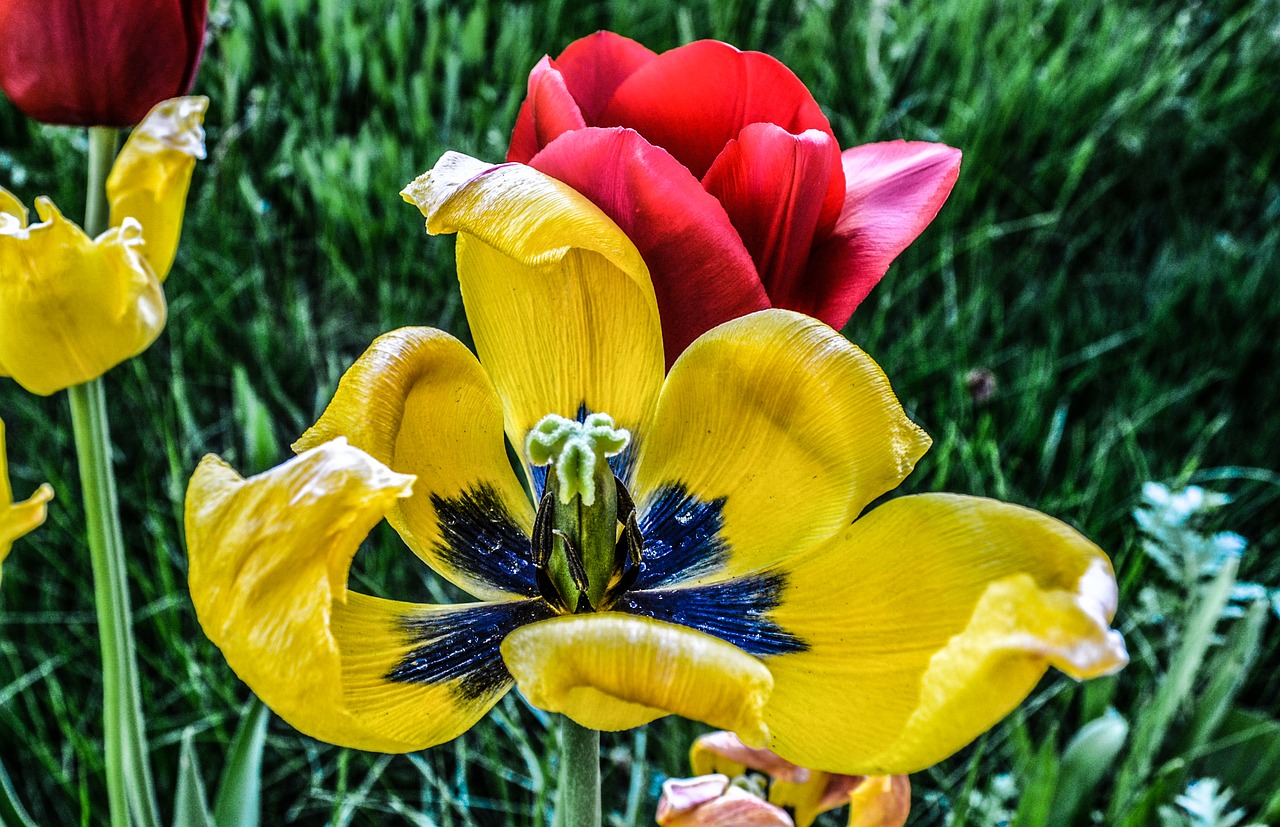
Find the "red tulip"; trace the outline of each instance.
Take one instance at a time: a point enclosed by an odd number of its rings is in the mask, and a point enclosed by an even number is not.
[[[160,101],[188,93],[202,53],[208,0],[0,0],[0,86],[17,107],[33,119],[54,124],[89,126],[129,126],[137,123]]]
[[[695,337],[723,321],[772,306],[808,313],[839,329],[882,277],[893,259],[923,231],[946,199],[959,173],[960,151],[941,144],[897,141],[864,145],[841,152],[828,121],[802,82],[776,58],[713,41],[699,41],[658,55],[632,40],[605,31],[573,42],[556,60],[544,57],[531,72],[527,94],[513,133],[507,160],[526,163],[574,187],[609,215],[637,245],[654,278],[669,364]]]

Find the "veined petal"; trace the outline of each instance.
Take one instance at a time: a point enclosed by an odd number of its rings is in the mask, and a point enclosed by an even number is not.
[[[729,142],[704,177],[703,186],[721,202],[749,250],[770,299],[775,306],[790,308],[800,306],[792,295],[814,289],[815,285],[805,275],[809,255],[821,218],[834,225],[844,194],[838,189],[824,217],[824,198],[839,158],[838,145],[830,135],[812,128],[796,136],[775,125],[759,123],[746,126],[736,140]]]
[[[2,575],[2,566],[10,551],[14,541],[38,527],[46,520],[46,505],[53,497],[53,488],[47,483],[43,483],[30,498],[20,503],[14,503],[8,475],[8,470],[4,422],[0,419],[0,575]],[[0,189],[0,197],[5,194]]]
[[[396,471],[418,477],[412,495],[392,502],[387,517],[412,550],[433,569],[471,594],[487,599],[538,593],[528,537],[533,521],[533,507],[509,464],[504,443],[502,406],[491,381],[472,353],[456,338],[432,328],[403,328],[379,337],[344,375],[334,397],[319,421],[294,444],[296,452],[311,449],[339,436]]]
[[[545,145],[563,133],[584,127],[586,123],[576,101],[571,94],[559,69],[549,57],[544,56],[530,72],[527,88],[527,95],[518,114],[507,156],[508,161],[526,163]]]
[[[531,166],[563,182],[588,198],[616,223],[638,249],[651,273],[659,309],[667,361],[671,362],[700,334],[723,322],[771,306],[752,258],[721,203],[666,151],[647,142],[634,130],[587,128],[562,135],[531,159]]]
[[[114,163],[106,183],[111,226],[118,227],[131,217],[144,228],[146,243],[141,250],[160,282],[164,281],[173,263],[180,235],[188,190],[196,160],[205,158],[203,119],[209,103],[205,96],[176,97],[157,104],[140,124],[134,128]]]
[[[788,306],[819,318],[838,329],[844,326],[856,308],[885,273],[893,260],[928,226],[945,202],[959,174],[961,151],[941,144],[895,141],[849,148],[841,156],[846,188],[844,204],[832,234],[814,245],[806,281],[809,285],[822,285],[822,289],[796,294]]]
[[[822,323],[789,311],[767,310],[720,325],[693,343],[674,365],[664,387],[652,427],[639,453],[635,488],[646,542],[646,571],[640,589],[689,579],[695,583],[723,579],[771,565],[836,533],[874,499],[899,484],[931,442],[906,416],[879,367],[863,352]],[[651,510],[669,507],[667,491],[679,491],[704,509],[714,505],[722,510],[719,530],[712,524],[694,538],[711,534],[719,541],[693,547],[677,538],[694,518],[645,520]]]
[[[443,607],[414,606],[346,592],[350,561],[364,537],[396,500],[409,494],[413,478],[396,472],[338,438],[247,481],[214,455],[206,456],[189,483],[186,512],[191,594],[201,624],[233,669],[276,713],[305,733],[328,742],[372,751],[401,752],[416,750],[453,738],[473,724],[509,687],[509,680],[494,672],[498,641],[519,622],[519,610],[535,601]],[[511,607],[517,617],[494,621],[494,607]]]
[[[525,165],[509,164],[492,166],[457,153],[446,153],[434,169],[411,184],[403,194],[425,214],[429,233],[458,233],[457,256],[462,295],[478,353],[503,402],[507,435],[513,445],[523,446],[528,431],[549,412],[574,419],[581,409],[611,414],[615,424],[636,434],[650,418],[662,381],[664,367],[661,332],[653,286],[641,256],[623,232],[592,203],[566,185]]]
[[[566,615],[522,627],[508,636],[502,645],[502,655],[522,694],[536,707],[566,714],[583,726],[603,730],[620,730],[642,725],[671,713],[737,732],[747,743],[762,743],[769,736],[759,717],[772,685],[769,672],[759,660],[716,638],[677,625],[611,612]]]
[[[703,40],[670,50],[641,65],[618,86],[596,126],[631,126],[652,143],[665,148],[701,180],[725,145],[751,123],[773,123],[795,135],[816,128],[832,136],[830,124],[808,90],[795,74],[775,58],[759,52],[744,52],[722,42]]]
[[[1028,694],[1051,664],[1079,679],[1113,672],[1128,662],[1122,638],[1107,626],[1115,613],[1117,589],[1108,559],[1097,547],[1069,527],[1033,510],[980,498],[935,494],[900,498],[877,508],[825,544],[783,564],[788,589],[771,619],[800,637],[807,649],[766,659],[776,684],[765,714],[772,735],[771,748],[795,763],[851,774],[899,774],[919,770],[947,757],[1000,720]]]
[[[91,240],[78,226],[66,220],[48,198],[37,198],[35,208],[43,223],[23,227],[21,221],[0,216],[0,376],[11,376],[28,391],[44,396],[96,378],[117,364],[145,350],[163,329],[167,313],[162,287],[137,249],[143,242],[139,223],[131,219]]]

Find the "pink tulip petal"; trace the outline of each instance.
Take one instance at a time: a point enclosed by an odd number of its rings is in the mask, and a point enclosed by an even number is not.
[[[618,88],[600,116],[599,126],[620,125],[634,128],[650,142],[667,150],[701,180],[726,144],[753,122],[773,123],[796,135],[813,128],[832,135],[830,125],[804,84],[784,65],[770,56],[756,52],[742,52],[727,44],[714,41],[699,41],[663,53],[637,69]]]
[[[809,782],[811,775],[810,770],[798,766],[767,749],[751,747],[743,743],[735,733],[726,731],[715,731],[698,737],[690,751],[694,772],[704,772],[702,765],[709,764],[714,767],[719,757],[733,764],[765,774],[776,780],[797,784]]]
[[[789,308],[804,303],[804,294],[814,288],[804,277],[832,170],[839,155],[835,140],[819,130],[807,130],[798,137],[773,124],[753,124],[744,128],[738,138],[729,142],[703,179],[704,188],[721,202],[755,262],[761,280],[774,306]]]
[[[689,779],[667,779],[664,784],[656,815],[656,822],[663,827],[794,827],[794,822],[784,810],[729,784],[729,778],[718,774]]]
[[[507,156],[508,161],[527,163],[540,149],[565,132],[581,128],[586,125],[581,112],[566,84],[565,79],[556,64],[548,57],[544,56],[530,73],[527,96],[518,114]]]
[[[588,128],[563,134],[549,144],[529,162],[531,166],[566,183],[600,207],[636,245],[651,273],[662,323],[666,358],[668,367],[692,340],[722,322],[771,306],[751,258],[722,207],[683,166],[662,149],[651,145],[633,130]]]
[[[569,91],[577,102],[587,125],[596,125],[597,119],[616,90],[627,77],[657,56],[654,52],[633,40],[608,31],[600,31],[572,42],[556,59],[555,64],[563,75]]]
[[[915,239],[934,218],[950,192],[959,174],[961,151],[944,145],[931,143],[894,141],[849,148],[841,156],[847,190],[842,212],[831,237],[816,243],[811,256],[807,279],[813,287],[802,303],[787,306],[813,315],[837,329],[843,327],[857,307],[886,272],[891,262]]]

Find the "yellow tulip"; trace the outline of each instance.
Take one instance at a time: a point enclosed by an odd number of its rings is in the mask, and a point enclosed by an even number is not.
[[[163,328],[167,312],[161,282],[172,261],[177,242],[192,163],[203,154],[203,133],[199,121],[208,100],[201,98],[182,98],[162,103],[134,131],[117,160],[108,184],[112,203],[111,228],[94,239],[64,217],[48,198],[36,198],[35,209],[42,222],[28,226],[26,208],[9,192],[0,188],[0,376],[10,376],[32,393],[47,395],[91,380],[150,346]]]
[[[402,753],[442,743],[467,730],[514,685],[535,705],[596,729],[624,729],[673,713],[728,729],[800,766],[846,775],[903,775],[933,764],[962,747],[1014,708],[1052,665],[1080,679],[1112,672],[1128,661],[1122,639],[1110,627],[1118,589],[1103,551],[1071,528],[1036,511],[985,499],[942,494],[902,497],[861,513],[905,478],[931,441],[907,416],[878,365],[829,326],[791,311],[766,310],[717,326],[685,349],[665,376],[661,329],[649,274],[634,245],[601,211],[569,187],[520,164],[495,166],[451,153],[406,190],[434,233],[456,233],[462,295],[479,358],[442,331],[409,327],[380,337],[345,375],[323,417],[294,445],[300,457],[248,480],[214,456],[206,457],[190,481],[186,509],[191,592],[200,623],[240,677],[278,714],[313,737],[360,749]],[[361,541],[384,515],[422,562],[481,601],[442,606],[393,601],[347,590],[348,568]],[[568,491],[571,514],[609,513],[603,560],[594,534],[572,537],[560,528]],[[527,491],[508,461],[506,443],[522,448]]]
[[[42,484],[32,496],[22,503],[14,503],[8,477],[7,455],[5,448],[5,423],[0,419],[0,576],[2,576],[3,564],[9,553],[14,541],[38,527],[45,521],[47,504],[53,497],[53,490],[48,483]]]

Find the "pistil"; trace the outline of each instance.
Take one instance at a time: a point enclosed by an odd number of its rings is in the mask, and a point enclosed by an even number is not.
[[[570,612],[595,611],[603,606],[617,563],[620,488],[606,458],[619,454],[630,442],[630,432],[616,427],[610,415],[596,412],[580,422],[552,414],[546,416],[530,431],[526,441],[526,453],[534,466],[549,465],[545,491],[534,530],[533,545],[541,579],[545,576],[562,609]],[[633,513],[624,516],[634,522]]]

